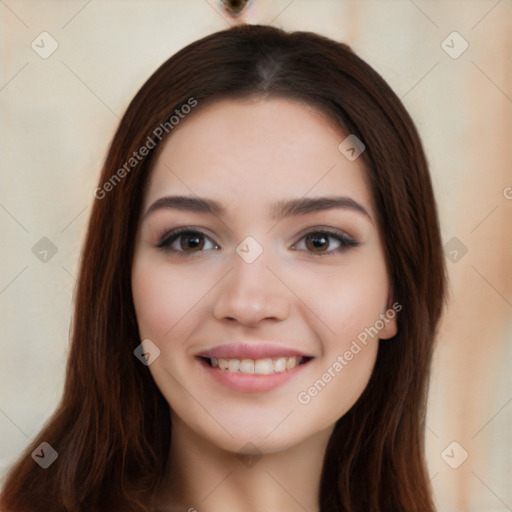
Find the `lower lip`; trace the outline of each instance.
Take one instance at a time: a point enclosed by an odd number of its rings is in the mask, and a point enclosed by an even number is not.
[[[248,393],[259,393],[271,391],[277,388],[299,374],[311,361],[301,364],[292,369],[267,375],[253,374],[237,372],[233,372],[212,367],[207,362],[202,359],[198,358],[199,363],[202,367],[213,379],[227,387],[236,391]]]

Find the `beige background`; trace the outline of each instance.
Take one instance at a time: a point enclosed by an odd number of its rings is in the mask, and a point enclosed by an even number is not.
[[[512,371],[512,169],[512,4],[509,0],[437,1],[418,0],[372,1],[254,0],[246,15],[246,21],[319,32],[347,43],[382,74],[405,103],[419,127],[428,154],[440,210],[444,243],[451,241],[447,251],[451,298],[438,341],[427,421],[427,443],[429,468],[440,512],[494,512],[512,510]],[[185,44],[232,24],[214,0],[160,1],[39,1],[1,0],[0,5],[2,32],[0,95],[2,119],[0,212],[2,251],[0,278],[1,334],[0,423],[0,469],[2,473],[40,429],[55,408],[63,387],[72,297],[79,254],[99,172],[110,138],[129,100],[155,68]],[[44,263],[31,250],[43,236],[51,240],[58,252]],[[51,50],[51,40],[39,34],[47,31],[59,46],[46,60],[31,48],[32,40],[39,53]],[[460,462],[465,449],[469,457],[456,469],[450,467]],[[463,48],[464,40],[470,45],[458,58],[451,58]]]

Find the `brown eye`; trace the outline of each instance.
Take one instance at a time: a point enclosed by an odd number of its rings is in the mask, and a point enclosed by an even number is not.
[[[342,232],[323,229],[321,230],[311,231],[303,236],[299,241],[299,245],[304,240],[305,249],[300,248],[301,250],[318,255],[333,255],[349,249],[349,248],[359,246],[360,244]]]
[[[305,237],[306,241],[306,247],[310,250],[314,252],[318,252],[328,248],[329,244],[329,236],[314,234],[310,234]]]
[[[210,238],[203,233],[199,231],[188,229],[178,229],[168,233],[162,237],[161,241],[157,245],[157,247],[165,251],[182,254],[191,253],[199,253],[209,249],[217,249],[220,247],[212,242]],[[208,243],[211,245],[208,247]]]
[[[190,248],[194,250],[201,250],[205,244],[203,235],[198,233],[194,235],[194,232],[186,232],[181,234],[177,237],[180,241],[180,247],[182,250],[186,250]]]

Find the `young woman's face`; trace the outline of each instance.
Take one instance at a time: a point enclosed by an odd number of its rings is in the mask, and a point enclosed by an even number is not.
[[[251,442],[263,453],[286,449],[316,435],[330,434],[336,421],[358,400],[371,375],[377,354],[378,340],[395,336],[396,324],[386,266],[371,193],[366,183],[362,159],[349,159],[337,148],[346,136],[339,133],[326,118],[306,105],[286,99],[219,100],[185,119],[166,142],[149,179],[135,251],[132,276],[133,295],[140,335],[147,351],[161,350],[148,369],[171,407],[173,423],[216,446],[236,453]]]

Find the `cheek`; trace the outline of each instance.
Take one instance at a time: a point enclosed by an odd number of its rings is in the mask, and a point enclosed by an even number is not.
[[[297,405],[297,413],[294,417],[301,428],[311,428],[310,423],[323,427],[333,424],[347,413],[360,397],[367,385],[372,373],[378,350],[378,342],[375,340],[365,346],[360,344],[351,345],[352,350],[340,351],[326,359],[318,373],[311,378],[297,394],[294,401]]]
[[[325,351],[335,348],[341,350],[367,328],[375,325],[381,314],[385,313],[388,301],[389,285],[385,264],[378,254],[362,254],[360,258],[356,257],[348,263],[337,266],[319,267],[305,267],[300,272],[296,269],[289,274],[289,279],[294,281],[294,290],[304,304],[304,312],[309,309],[319,328],[325,335]]]
[[[312,417],[318,425],[327,425],[336,421],[351,408],[363,392],[371,376],[378,352],[379,336],[375,327],[387,307],[389,288],[386,266],[380,252],[366,253],[337,266],[304,267],[300,273],[292,268],[287,278],[302,301],[300,317],[306,318],[321,341],[322,353],[314,372],[310,372],[295,398],[300,408],[295,418],[303,428],[307,428]]]
[[[198,272],[188,272],[180,271],[179,267],[173,267],[148,259],[141,258],[135,261],[132,273],[132,290],[135,309],[141,338],[148,338],[162,341],[171,334],[174,329],[185,317],[194,313],[194,307],[209,290],[208,279],[203,273],[200,278]]]
[[[314,290],[310,290],[305,301],[317,317],[315,330],[322,338],[323,353],[316,367],[296,396],[296,400],[300,408],[296,417],[305,429],[311,416],[319,424],[327,425],[334,422],[347,413],[364,391],[372,374],[378,352],[379,336],[374,327],[386,309],[388,294],[388,282],[385,266],[378,263],[374,265],[364,265],[337,269],[330,278],[316,281],[318,285]]]

